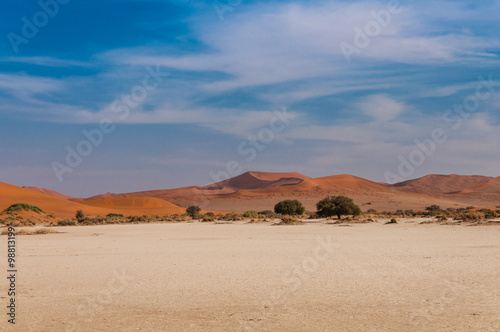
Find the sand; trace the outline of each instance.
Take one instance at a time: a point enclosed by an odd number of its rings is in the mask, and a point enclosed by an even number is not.
[[[126,198],[116,198],[88,201],[74,201],[60,198],[47,194],[35,191],[27,188],[23,188],[0,182],[0,213],[12,204],[19,203],[28,203],[40,207],[45,213],[54,215],[57,217],[74,217],[77,210],[83,210],[84,214],[89,216],[96,215],[106,215],[109,213],[123,214],[124,216],[135,215],[155,215],[182,214],[186,210],[167,201],[156,198],[143,197],[139,198],[132,197]]]
[[[203,187],[190,187],[116,194],[109,193],[86,198],[87,201],[117,197],[153,197],[163,199],[181,207],[187,207],[191,205],[200,205],[204,210],[235,212],[242,213],[249,210],[259,211],[273,210],[275,204],[284,199],[299,199],[308,211],[314,211],[317,202],[327,196],[338,195],[345,195],[351,198],[365,211],[372,209],[380,211],[410,210],[423,210],[428,206],[436,204],[444,208],[464,208],[472,205],[479,207],[496,207],[499,201],[498,186],[492,178],[480,176],[442,175],[430,175],[419,179],[408,181],[397,187],[371,181],[358,177],[346,174],[314,178],[310,178],[299,173],[246,172],[229,180]],[[457,192],[470,186],[474,186],[479,183],[488,184],[488,190],[484,191],[455,194],[443,194],[451,192]]]
[[[472,175],[472,176],[452,174],[450,175],[445,175],[431,174],[420,178],[402,182],[392,185],[392,187],[411,192],[420,193],[424,193],[443,194],[460,192],[469,188],[474,188],[475,186],[479,186],[489,182],[493,178],[486,176]],[[471,190],[468,192],[472,192],[475,190]]]
[[[500,327],[498,312],[500,301],[500,262],[499,226],[452,226],[405,224],[358,224],[347,227],[319,224],[277,227],[266,224],[240,224],[183,223],[176,224],[119,225],[55,228],[60,234],[18,236],[19,269],[18,324],[14,327],[7,325],[5,314],[0,323],[0,331],[370,331],[498,331]],[[3,235],[0,259],[5,271],[6,249]],[[1,289],[6,290],[6,278],[1,278]],[[6,294],[3,290],[0,299],[6,305]]]

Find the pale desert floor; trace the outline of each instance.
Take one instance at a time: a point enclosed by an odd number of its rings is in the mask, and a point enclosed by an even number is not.
[[[4,312],[0,327],[2,331],[396,331],[500,331],[500,226],[456,226],[401,224],[394,225],[364,224],[342,227],[335,225],[313,224],[297,226],[270,226],[266,224],[224,224],[185,223],[177,224],[121,225],[55,228],[62,234],[18,236],[18,311],[16,328],[11,327]],[[6,275],[6,237],[2,235],[0,253],[2,275]],[[5,312],[7,280],[2,276],[0,299]]]

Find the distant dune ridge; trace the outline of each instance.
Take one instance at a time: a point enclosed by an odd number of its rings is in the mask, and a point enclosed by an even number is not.
[[[439,194],[456,193],[487,183],[494,178],[491,177],[475,175],[471,176],[465,176],[453,174],[451,175],[440,175],[432,174],[420,178],[402,182],[391,185],[393,187],[410,192],[421,193],[434,193]]]
[[[489,182],[482,183],[476,186],[468,188],[461,190],[460,194],[461,192],[462,194],[477,193],[496,193],[500,194],[500,177],[495,177],[497,178],[490,178]]]
[[[500,198],[500,177],[449,175],[429,175],[416,179],[393,184],[378,183],[348,174],[312,178],[296,172],[287,172],[279,173],[250,171],[229,179],[206,186],[192,186],[180,188],[124,193],[108,193],[85,198],[75,198],[47,189],[34,187],[22,188],[6,184],[0,183],[0,206],[2,210],[11,204],[21,202],[37,205],[47,212],[62,216],[73,216],[77,209],[82,209],[86,214],[99,215],[110,213],[120,213],[125,215],[178,214],[185,212],[185,207],[192,205],[200,205],[206,210],[241,212],[249,210],[271,210],[279,200],[291,198],[301,200],[308,210],[314,210],[316,201],[328,195],[347,195],[365,210],[372,208],[377,210],[422,209],[430,205],[437,204],[443,207],[462,207],[471,205],[489,207],[498,205]]]

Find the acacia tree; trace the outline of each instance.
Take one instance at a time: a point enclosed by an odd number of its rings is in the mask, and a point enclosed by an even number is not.
[[[186,209],[186,212],[191,218],[195,218],[200,213],[201,209],[199,206],[190,206]]]
[[[284,200],[275,205],[274,209],[276,213],[284,215],[300,215],[304,213],[305,209],[301,203],[297,200]]]
[[[361,214],[361,209],[356,205],[352,199],[345,196],[339,195],[341,196],[332,196],[326,197],[320,201],[316,204],[317,212],[318,216],[328,217],[336,215],[340,220],[343,215],[351,215],[356,216]]]

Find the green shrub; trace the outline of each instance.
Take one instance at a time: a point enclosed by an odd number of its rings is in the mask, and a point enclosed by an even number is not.
[[[111,218],[122,218],[124,217],[123,214],[120,214],[110,213],[106,215],[106,217]]]
[[[246,218],[251,218],[253,219],[258,218],[258,213],[254,211],[247,211],[243,213],[243,217]]]
[[[8,217],[1,219],[0,218],[0,223],[5,225],[7,226],[11,226],[19,224],[16,218],[12,216],[8,216]]]
[[[232,221],[236,221],[243,220],[243,217],[241,215],[234,213],[229,213],[225,215],[222,220]]]
[[[36,213],[45,213],[42,209],[37,206],[31,205],[32,204],[20,203],[16,203],[11,205],[2,212],[5,213],[12,213],[14,212],[23,210],[28,211],[32,211]]]
[[[297,200],[284,200],[275,205],[274,209],[275,213],[277,213],[283,215],[300,215],[304,213],[305,209],[301,203]]]
[[[76,225],[76,221],[68,219],[68,218],[60,220],[59,220],[57,224],[59,226],[74,226]]]
[[[441,210],[440,206],[436,205],[432,205],[427,207],[426,206],[425,210],[431,212],[437,212],[441,211]]]

